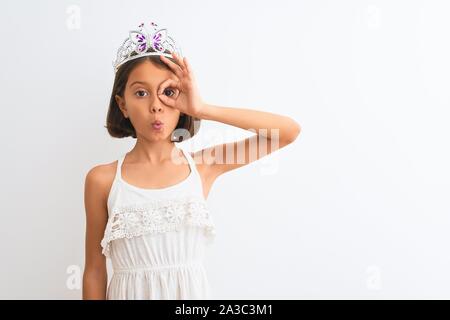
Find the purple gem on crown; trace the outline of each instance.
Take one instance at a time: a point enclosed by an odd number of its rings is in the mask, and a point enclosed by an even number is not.
[[[142,52],[142,51],[146,50],[146,40],[145,36],[141,35],[142,34],[137,34],[136,37],[139,43],[138,45],[138,49]]]

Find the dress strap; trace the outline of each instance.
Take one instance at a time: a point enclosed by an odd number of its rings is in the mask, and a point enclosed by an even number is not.
[[[197,171],[194,159],[192,157],[189,152],[184,150],[185,149],[180,148],[185,156],[188,162],[190,169],[193,172],[191,173],[196,173]]]
[[[116,171],[116,175],[115,178],[118,179],[122,177],[121,172],[121,167],[123,163],[124,159],[126,155],[126,153],[122,155],[118,160]]]

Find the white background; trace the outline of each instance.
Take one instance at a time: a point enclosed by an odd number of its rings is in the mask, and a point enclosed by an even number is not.
[[[0,10],[2,143],[1,162],[1,227],[0,299],[80,299],[84,254],[85,214],[83,200],[85,174],[95,165],[113,162],[134,145],[135,139],[111,139],[104,126],[114,76],[111,63],[120,44],[141,21],[154,21],[168,29],[192,64],[203,99],[211,104],[261,110],[290,116],[302,125],[302,133],[292,144],[256,162],[223,175],[214,184],[208,199],[217,228],[216,243],[207,251],[206,268],[215,298],[328,299],[450,298],[449,217],[449,127],[450,47],[448,38],[450,1],[311,1],[96,1],[2,1]],[[212,121],[203,121],[199,135],[179,146],[193,151],[205,146],[249,136],[247,131]]]

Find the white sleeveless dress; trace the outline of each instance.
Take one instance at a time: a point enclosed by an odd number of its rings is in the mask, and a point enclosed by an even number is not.
[[[107,288],[107,300],[124,299],[211,299],[211,290],[202,261],[204,256],[206,246],[212,243],[215,236],[215,227],[202,191],[202,183],[193,158],[188,152],[181,149],[190,166],[190,174],[186,179],[174,185],[160,189],[145,189],[134,186],[122,179],[121,169],[126,153],[118,161],[116,174],[107,202],[109,217],[101,244],[104,255],[112,260],[113,274]]]

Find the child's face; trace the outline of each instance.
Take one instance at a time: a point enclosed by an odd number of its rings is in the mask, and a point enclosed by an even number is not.
[[[142,136],[146,139],[151,141],[164,140],[170,141],[171,134],[175,129],[179,119],[180,114],[179,110],[164,104],[158,97],[158,92],[162,83],[169,78],[176,80],[175,74],[171,71],[155,65],[149,61],[145,61],[133,69],[130,73],[127,82],[124,94],[124,100],[116,94],[116,100],[124,115],[129,118],[136,132],[137,137]],[[162,93],[175,99],[178,95],[178,89],[166,87]],[[152,122],[159,119],[164,124],[160,130],[153,129]]]

